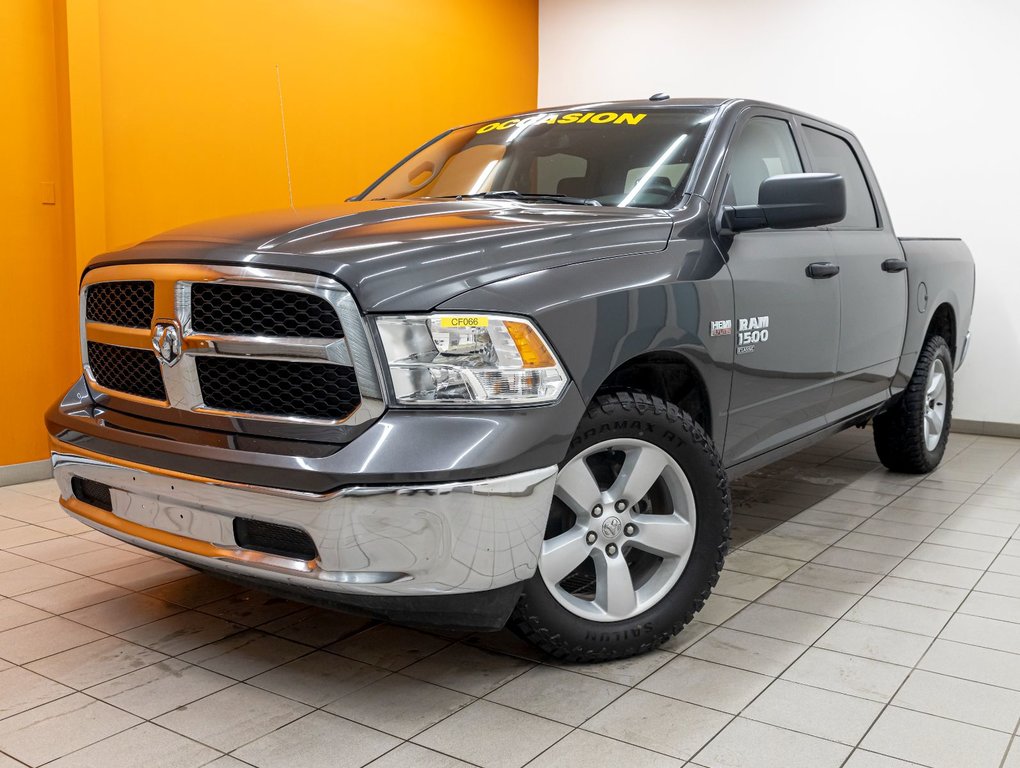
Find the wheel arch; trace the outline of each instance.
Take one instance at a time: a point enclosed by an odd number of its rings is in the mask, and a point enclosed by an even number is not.
[[[942,337],[949,347],[952,360],[955,364],[957,360],[957,326],[955,310],[949,302],[942,302],[933,313],[924,338],[925,343],[930,338],[937,335]]]
[[[595,393],[595,397],[610,392],[624,390],[636,390],[659,397],[687,412],[708,434],[712,435],[712,413],[710,395],[704,379],[696,366],[683,354],[673,351],[653,351],[632,358],[621,364],[608,375]]]

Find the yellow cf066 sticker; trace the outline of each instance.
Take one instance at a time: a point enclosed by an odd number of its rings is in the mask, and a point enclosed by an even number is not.
[[[472,316],[442,316],[440,326],[446,328],[473,327],[487,327],[489,323],[488,317]]]
[[[623,125],[635,125],[639,123],[646,117],[646,113],[586,112],[574,112],[562,114],[541,114],[525,118],[512,118],[487,124],[479,128],[475,133],[482,134],[492,131],[500,131],[512,128],[521,128],[541,123],[550,124],[560,124],[585,123]]]

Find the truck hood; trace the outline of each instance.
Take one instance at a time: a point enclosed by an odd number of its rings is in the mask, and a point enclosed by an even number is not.
[[[166,232],[128,249],[95,258],[88,268],[117,263],[194,262],[271,267],[315,272],[335,277],[350,289],[365,312],[426,311],[466,291],[499,280],[547,268],[621,255],[662,250],[667,245],[672,219],[661,210],[526,203],[500,200],[372,201],[350,202],[324,208],[262,213],[211,221]]]

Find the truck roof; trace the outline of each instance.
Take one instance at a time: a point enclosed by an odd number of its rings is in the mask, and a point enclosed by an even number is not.
[[[678,107],[705,107],[735,109],[751,106],[763,107],[791,113],[823,123],[853,135],[852,131],[836,123],[809,113],[774,103],[755,99],[739,98],[704,97],[702,98],[673,98],[654,100],[648,98],[613,101],[601,101],[552,106],[518,113],[514,115],[530,115],[548,112],[579,111],[587,111],[611,108],[615,111],[632,111],[671,106]]]

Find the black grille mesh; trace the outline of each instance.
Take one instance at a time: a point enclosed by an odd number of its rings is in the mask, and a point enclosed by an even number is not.
[[[86,293],[86,319],[91,321],[136,328],[149,328],[154,312],[154,284],[150,281],[124,281],[118,282],[99,283],[89,286]]]
[[[341,338],[343,334],[337,314],[331,304],[323,298],[300,292],[224,284],[208,283],[192,285],[192,326],[196,332],[235,335],[249,335],[315,338]]]
[[[301,560],[314,560],[317,556],[317,550],[308,533],[301,529],[289,526],[249,519],[235,518],[233,524],[235,540],[240,547]]]
[[[159,363],[153,350],[128,348],[89,341],[87,347],[89,364],[95,381],[101,386],[113,390],[151,399],[166,400],[166,395]]]
[[[110,487],[102,483],[87,478],[73,477],[71,482],[72,492],[76,498],[92,506],[108,511],[113,510]]]
[[[360,394],[353,368],[337,365],[214,357],[199,357],[196,361],[205,406],[217,409],[268,415],[288,415],[335,420],[345,418],[360,404]]]

